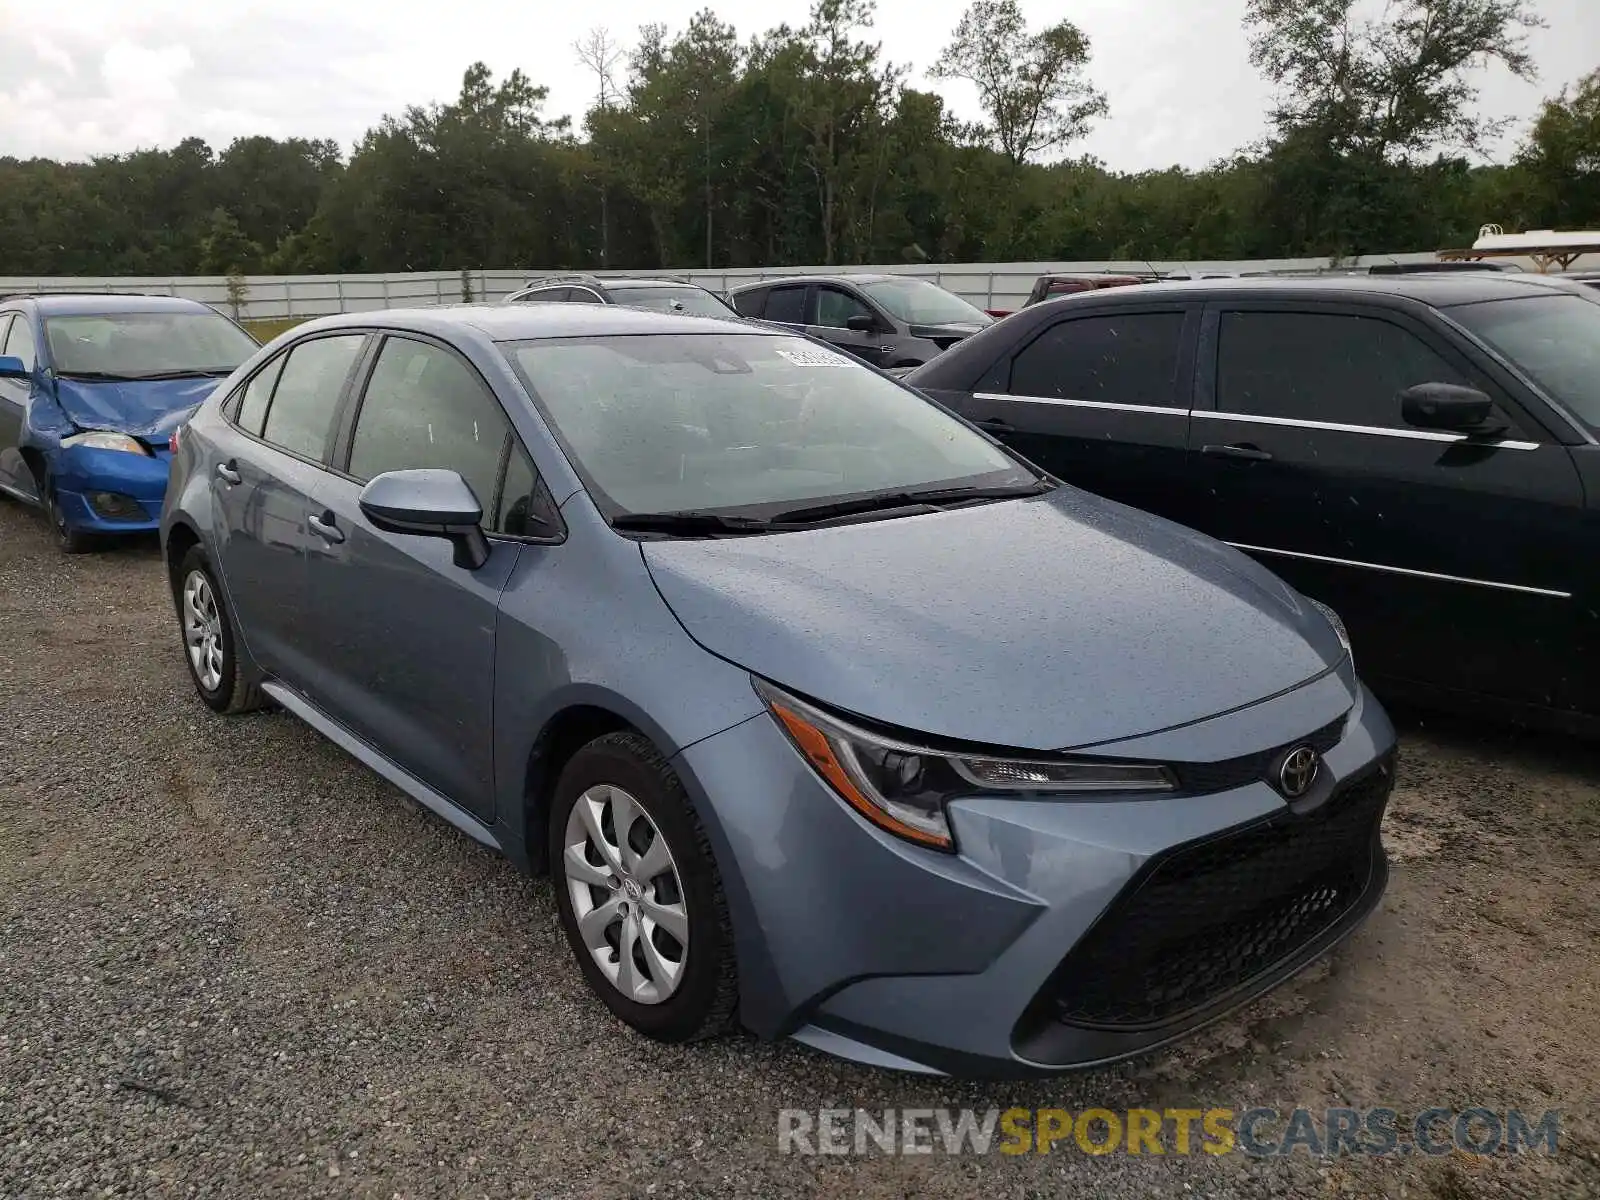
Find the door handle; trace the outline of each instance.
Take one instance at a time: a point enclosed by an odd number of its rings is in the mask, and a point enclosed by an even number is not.
[[[312,514],[308,516],[308,525],[312,532],[330,544],[342,543],[345,539],[344,533],[338,528],[331,512],[325,512],[321,514]]]
[[[997,418],[985,418],[981,419],[975,419],[971,422],[979,428],[992,433],[1003,434],[1015,432],[1015,427],[1007,421]]]
[[[241,476],[231,459],[228,463],[218,464],[215,470],[216,476],[228,484],[236,485],[241,482]]]
[[[1204,445],[1201,452],[1206,455],[1232,458],[1248,461],[1270,461],[1274,457],[1271,453],[1249,444],[1228,444],[1224,445]]]

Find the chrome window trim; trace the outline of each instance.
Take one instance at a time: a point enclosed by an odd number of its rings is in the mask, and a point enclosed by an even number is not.
[[[1350,567],[1437,581],[1463,584],[1492,589],[1553,598],[1571,600],[1572,592],[1465,577],[1382,564],[1364,562],[1276,548],[1229,542],[1230,546],[1241,551],[1286,557],[1303,560]]]
[[[1001,400],[1014,400],[1035,403],[1060,405],[1101,410],[1188,416],[1191,411],[1186,408],[1132,404],[1016,394],[1004,394],[984,392],[973,393],[975,399],[996,401]]]
[[[1449,443],[1462,442],[1470,439],[1464,434],[1422,430],[1399,429],[1276,417],[1207,410],[1195,410],[1192,415],[1196,418],[1319,430]],[[1514,450],[1536,450],[1541,448],[1541,443],[1515,440],[1479,443],[1487,447]]]

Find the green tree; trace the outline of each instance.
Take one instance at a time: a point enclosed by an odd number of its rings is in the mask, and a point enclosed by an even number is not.
[[[1251,60],[1281,91],[1271,118],[1280,136],[1297,129],[1314,129],[1340,151],[1361,153],[1375,159],[1412,156],[1439,147],[1475,150],[1503,132],[1505,121],[1484,118],[1473,111],[1478,92],[1471,73],[1497,61],[1521,79],[1532,79],[1537,72],[1526,46],[1526,30],[1542,25],[1531,0],[1391,0],[1376,18],[1362,19],[1360,0],[1249,0],[1244,21],[1251,34]]]
[[[211,213],[201,245],[200,268],[203,274],[227,276],[248,274],[258,266],[262,254],[261,247],[246,236],[232,213],[220,206]]]
[[[1528,223],[1543,227],[1592,228],[1600,226],[1600,68],[1581,79],[1573,90],[1565,89],[1556,97],[1545,102],[1515,161],[1526,182]]]
[[[1108,114],[1107,100],[1084,76],[1091,55],[1088,37],[1067,19],[1033,33],[1029,31],[1016,0],[975,0],[960,20],[952,39],[930,73],[936,78],[961,79],[974,84],[987,119],[973,129],[976,135],[1002,153],[1015,168],[1044,152],[1083,138],[1094,120]]]

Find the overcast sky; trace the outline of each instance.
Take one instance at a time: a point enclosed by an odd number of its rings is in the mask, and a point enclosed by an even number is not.
[[[598,23],[630,43],[641,21],[658,20],[678,30],[706,0],[593,0],[586,4],[481,0],[0,0],[0,156],[74,158],[160,146],[197,134],[219,148],[238,135],[333,137],[347,150],[383,113],[456,95],[464,67],[481,58],[500,76],[517,66],[551,89],[550,112],[579,118],[594,94],[593,81],[577,63],[571,44]],[[1109,94],[1112,115],[1076,147],[1121,170],[1204,165],[1260,135],[1269,94],[1248,64],[1239,0],[1021,0],[1025,14],[1036,25],[1070,15],[1092,38],[1094,81]],[[1542,79],[1530,86],[1497,69],[1483,73],[1483,111],[1528,121],[1540,99],[1600,64],[1600,1],[1538,0],[1550,27],[1531,36]],[[921,74],[935,59],[968,0],[880,0],[875,35],[891,60],[911,66],[914,86],[935,87]],[[770,0],[766,6],[711,5],[745,37],[784,20],[802,24],[810,0]],[[937,85],[962,115],[977,115],[972,95],[959,85]]]

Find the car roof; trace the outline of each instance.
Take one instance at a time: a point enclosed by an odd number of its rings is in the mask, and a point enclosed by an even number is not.
[[[732,288],[732,292],[736,293],[762,287],[784,284],[835,283],[855,283],[882,282],[899,279],[914,279],[919,277],[913,276],[901,276],[885,273],[841,273],[835,274],[786,275],[755,281]]]
[[[295,328],[294,332],[343,328],[387,328],[440,335],[464,328],[471,328],[497,342],[552,338],[641,334],[739,334],[784,332],[771,329],[757,329],[733,316],[726,318],[656,312],[615,305],[530,304],[465,304],[422,308],[382,310],[324,317]]]
[[[10,299],[30,299],[42,315],[91,315],[138,312],[197,311],[211,313],[216,311],[198,301],[180,297],[139,295],[120,293],[39,293],[0,298],[0,302]]]
[[[1548,294],[1547,288],[1522,281],[1516,274],[1481,272],[1300,277],[1290,276],[1255,276],[1147,283],[1137,288],[1097,289],[1046,302],[1055,305],[1092,303],[1098,306],[1146,304],[1160,296],[1226,297],[1239,295],[1278,296],[1317,296],[1329,298],[1389,297],[1407,299],[1438,308],[1537,294]]]

